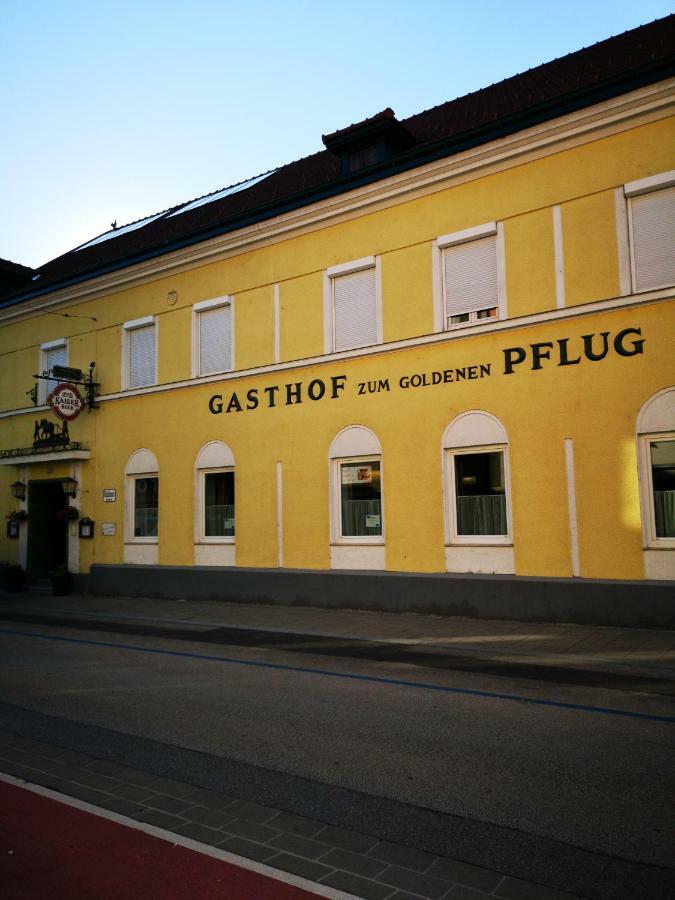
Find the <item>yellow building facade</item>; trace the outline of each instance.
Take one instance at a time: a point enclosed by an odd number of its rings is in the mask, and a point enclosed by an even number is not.
[[[577,619],[595,581],[652,586],[654,598],[675,574],[675,358],[673,340],[675,174],[672,77],[660,79],[401,171],[388,170],[372,180],[169,251],[36,292],[37,278],[19,298],[0,302],[0,493],[13,517],[0,541],[0,558],[40,575],[59,561],[89,580],[91,589],[141,591],[161,591],[168,572],[181,580],[180,595],[232,596],[235,574],[249,579],[240,596],[267,596],[256,577],[293,576],[293,598],[314,603],[333,588],[311,576],[363,572],[362,591],[400,591],[393,573],[419,576],[406,584],[411,609],[430,586],[454,604],[466,585],[485,594],[472,608],[490,615],[489,594],[520,581],[574,590]],[[46,396],[65,378],[58,365],[87,373],[92,362],[97,406],[68,421],[68,442]],[[125,229],[98,240],[112,246]],[[63,540],[63,552],[46,548]]]

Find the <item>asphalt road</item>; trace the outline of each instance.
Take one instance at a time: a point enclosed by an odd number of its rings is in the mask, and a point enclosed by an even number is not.
[[[670,697],[594,686],[573,685],[344,657],[332,658],[306,651],[290,653],[278,649],[213,645],[153,637],[108,634],[6,622],[0,631],[0,701],[30,710],[207,754],[228,764],[247,763],[283,776],[306,779],[307,790],[317,783],[521,833],[630,861],[672,867],[672,766],[675,729],[675,701]]]

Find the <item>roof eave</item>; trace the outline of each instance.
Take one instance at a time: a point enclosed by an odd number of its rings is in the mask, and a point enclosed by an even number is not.
[[[292,195],[277,203],[272,203],[227,222],[195,233],[189,236],[113,262],[11,298],[0,300],[0,309],[10,307],[185,248],[303,207],[404,172],[529,128],[675,75],[675,59],[648,64],[630,73],[588,88],[584,88],[473,129],[423,146],[414,146],[391,160],[353,174],[339,177],[327,184]]]

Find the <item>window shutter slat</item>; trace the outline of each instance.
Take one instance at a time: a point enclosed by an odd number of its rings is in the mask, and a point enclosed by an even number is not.
[[[377,343],[376,277],[375,268],[348,274],[333,279],[334,321],[334,335],[335,349],[340,350]]]
[[[498,306],[498,292],[496,236],[490,236],[443,249],[446,316],[478,311]]]
[[[675,226],[675,187],[637,196],[631,199],[636,290],[647,290],[668,286],[675,283],[675,250],[674,246]]]
[[[155,383],[155,325],[150,325],[134,329],[129,332],[129,388],[151,385]]]
[[[231,336],[231,307],[228,305],[199,313],[200,374],[204,375],[231,369]]]

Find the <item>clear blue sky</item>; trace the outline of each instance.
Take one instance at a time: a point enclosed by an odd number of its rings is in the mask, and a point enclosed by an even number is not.
[[[672,3],[647,0],[570,0],[556,3],[495,0],[408,2],[376,0],[241,2],[149,0],[0,0],[0,256],[35,267],[105,230],[114,219],[120,225],[322,149],[320,136],[390,106],[402,118],[672,12]]]

